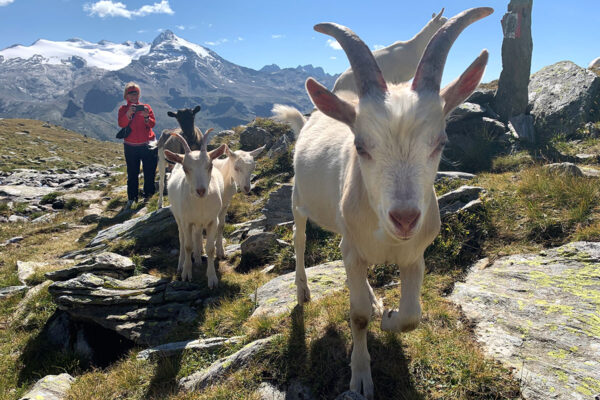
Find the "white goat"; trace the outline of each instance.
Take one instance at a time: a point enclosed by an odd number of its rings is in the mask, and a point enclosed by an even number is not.
[[[447,140],[445,129],[445,116],[469,96],[481,80],[489,55],[485,49],[460,77],[440,91],[441,76],[448,53],[455,39],[466,26],[492,13],[492,8],[478,8],[465,11],[451,19],[437,32],[429,44],[418,66],[412,85],[405,84],[388,86],[369,48],[348,28],[332,23],[317,24],[315,30],[333,36],[341,45],[348,57],[355,75],[357,94],[348,91],[334,94],[311,78],[306,81],[307,92],[318,109],[299,132],[294,155],[295,178],[292,199],[292,208],[295,224],[294,241],[296,260],[296,279],[298,304],[302,304],[310,299],[304,263],[306,222],[308,218],[325,228],[342,235],[341,247],[350,295],[350,311],[353,342],[350,389],[362,393],[369,399],[373,399],[373,386],[367,342],[367,327],[373,311],[381,312],[382,307],[367,280],[367,269],[370,264],[395,263],[400,267],[401,297],[398,309],[384,311],[381,325],[383,330],[397,332],[410,331],[418,325],[421,317],[420,292],[425,267],[423,252],[440,230],[440,217],[433,184],[442,151]],[[280,108],[282,119],[291,118],[299,122],[298,110],[294,116],[289,109]]]
[[[405,82],[413,78],[419,62],[427,45],[432,37],[448,19],[442,16],[444,9],[442,9],[439,14],[433,14],[431,20],[414,37],[407,41],[398,41],[384,48],[377,50],[372,53],[387,83],[400,83]],[[342,90],[350,90],[356,93],[357,91],[354,77],[351,67],[341,74],[334,84],[333,92],[338,92]]]
[[[213,160],[219,157],[225,151],[225,145],[221,145],[218,149],[207,152],[210,129],[204,135],[200,132],[202,138],[200,151],[192,151],[183,137],[176,133],[170,133],[180,140],[184,147],[185,154],[174,153],[169,150],[164,150],[165,157],[176,164],[169,179],[168,186],[172,212],[178,225],[180,248],[177,274],[181,276],[182,280],[192,280],[192,250],[197,263],[201,260],[201,245],[198,241],[195,233],[207,230],[207,273],[208,285],[211,289],[219,285],[214,265],[215,255],[215,239],[219,221],[218,216],[221,209],[224,187],[222,175],[212,164]]]
[[[214,160],[213,165],[221,172],[224,182],[224,191],[221,210],[219,214],[219,223],[217,231],[216,247],[217,251],[217,257],[221,258],[225,258],[225,254],[223,246],[223,231],[226,214],[232,198],[240,187],[247,195],[251,189],[251,175],[255,168],[255,162],[254,158],[264,150],[266,146],[260,147],[252,151],[248,152],[242,150],[232,151],[225,145],[225,151],[228,158]]]

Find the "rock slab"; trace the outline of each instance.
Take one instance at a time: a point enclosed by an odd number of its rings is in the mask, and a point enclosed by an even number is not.
[[[84,273],[92,273],[96,275],[101,275],[113,277],[119,279],[124,279],[133,275],[134,271],[135,265],[131,259],[112,252],[102,252],[84,260],[72,267],[49,272],[44,275],[54,281],[62,281],[74,278]]]
[[[146,274],[134,276],[123,280],[86,273],[66,281],[55,282],[47,288],[60,309],[67,312],[73,319],[93,322],[103,327],[114,331],[138,344],[154,346],[164,342],[170,332],[180,323],[191,323],[197,316],[196,306],[209,295],[209,289],[192,283],[175,281]]]
[[[565,399],[592,399],[600,390],[600,243],[575,242],[560,247],[533,254],[515,255],[501,258],[485,269],[472,268],[464,283],[458,283],[450,299],[461,306],[467,317],[476,323],[475,332],[487,354],[516,369],[513,374],[523,380],[522,391],[525,398],[530,400]]]
[[[27,394],[20,398],[20,400],[61,400],[66,398],[67,393],[75,379],[70,375],[66,373],[58,375],[49,375],[39,380]]]
[[[137,354],[137,359],[147,360],[162,357],[168,357],[180,354],[181,353],[186,350],[207,350],[217,348],[229,344],[236,344],[241,342],[245,338],[243,336],[230,337],[232,338],[216,337],[201,339],[168,343],[144,350]]]
[[[268,315],[272,316],[288,312],[296,306],[297,302],[295,279],[295,271],[281,276],[274,279],[257,289],[256,293],[258,306],[252,316]],[[345,287],[346,275],[344,266],[342,260],[330,262],[306,269],[308,284],[311,291],[311,299],[316,300],[334,292],[341,290]],[[252,295],[253,301],[255,295]]]

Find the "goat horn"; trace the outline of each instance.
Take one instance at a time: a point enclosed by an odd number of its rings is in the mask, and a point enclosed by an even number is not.
[[[434,18],[432,18],[436,20],[436,21],[440,19],[442,15],[445,10],[445,8],[442,8],[440,12],[436,15],[434,13]]]
[[[185,153],[187,154],[191,152],[189,145],[186,140],[183,136],[176,132],[168,132],[170,135],[175,137],[182,142],[184,149]]]
[[[351,65],[360,97],[373,92],[383,94],[387,92],[387,87],[381,71],[368,47],[353,31],[346,27],[335,23],[321,23],[314,26],[315,31],[329,35],[336,39],[344,50]]]
[[[202,135],[202,147],[205,151],[207,149],[207,145],[214,135],[215,134],[211,134],[214,130],[214,128],[209,128],[208,131],[207,129],[203,135],[201,131],[200,132]]]
[[[450,19],[439,29],[429,43],[418,65],[412,85],[412,90],[419,92],[428,91],[439,93],[442,74],[449,51],[454,42],[460,33],[468,26],[474,22],[491,14],[494,10],[488,7],[482,7],[466,10]]]

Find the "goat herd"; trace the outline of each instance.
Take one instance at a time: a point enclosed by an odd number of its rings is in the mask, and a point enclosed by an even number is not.
[[[418,325],[421,317],[420,293],[425,266],[423,252],[439,233],[440,217],[433,185],[441,155],[446,142],[445,117],[471,94],[481,81],[489,55],[485,49],[460,77],[441,89],[441,78],[448,52],[458,36],[468,25],[491,14],[492,8],[473,8],[465,11],[448,20],[438,14],[410,42],[398,42],[373,54],[356,34],[346,27],[332,23],[320,23],[314,30],[335,37],[347,55],[352,68],[340,76],[332,92],[311,78],[306,81],[306,90],[317,109],[308,120],[296,109],[281,105],[274,105],[275,118],[290,124],[297,138],[294,157],[295,175],[292,198],[296,268],[297,301],[300,306],[311,299],[304,264],[307,219],[342,236],[341,247],[350,295],[350,312],[353,341],[350,389],[372,400],[374,391],[367,345],[367,327],[374,312],[382,317],[382,330],[396,332],[410,331]],[[255,166],[254,159],[265,148],[259,148],[251,152],[231,151],[225,144],[209,152],[207,148],[212,129],[203,133],[194,126],[194,117],[199,107],[168,114],[178,120],[181,129],[166,132],[159,141],[160,207],[162,198],[165,158],[176,163],[168,183],[168,192],[179,232],[180,247],[178,273],[184,281],[192,278],[192,250],[198,257],[202,252],[202,231],[206,230],[207,277],[210,289],[218,285],[213,258],[224,256],[222,237],[225,214],[237,186],[250,191],[250,175]],[[385,311],[366,278],[368,265],[395,263],[400,269],[401,295],[398,309]],[[226,153],[227,159],[217,158]],[[405,82],[414,76],[412,83]]]

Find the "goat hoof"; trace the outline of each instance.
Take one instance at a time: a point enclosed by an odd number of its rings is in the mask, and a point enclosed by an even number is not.
[[[209,276],[208,281],[208,285],[209,289],[214,289],[218,287],[218,278],[216,277],[210,278]]]
[[[366,399],[370,400],[374,400],[374,387],[370,371],[370,370],[354,373],[353,371],[349,389],[363,395]]]
[[[413,330],[419,325],[420,319],[420,312],[409,315],[407,313],[396,310],[385,310],[382,317],[381,329],[385,331],[400,333],[401,332],[408,332]]]

